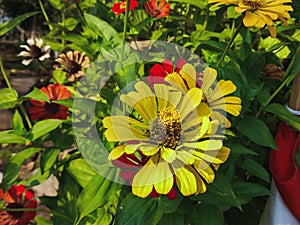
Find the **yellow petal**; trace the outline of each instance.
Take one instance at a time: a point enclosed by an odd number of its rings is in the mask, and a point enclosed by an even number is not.
[[[160,148],[161,152],[161,155],[164,160],[169,163],[172,163],[176,158],[176,152],[172,149],[166,147],[162,147]]]
[[[173,74],[169,74],[165,77],[165,81],[171,85],[177,88],[183,92],[186,93],[188,91],[187,87],[184,82],[182,78],[176,73],[171,73]]]
[[[201,160],[195,160],[194,164],[193,164],[195,169],[196,169],[199,174],[205,179],[207,183],[212,183],[215,177],[214,171],[212,169],[205,161]]]
[[[179,112],[181,121],[183,121],[188,114],[197,108],[200,103],[202,99],[202,90],[198,88],[193,88],[189,90],[186,95],[184,95],[183,99],[180,106],[179,107]]]
[[[165,194],[169,193],[172,187],[173,187],[174,181],[173,175],[169,167],[169,164],[165,162],[159,162],[157,166],[153,175],[154,186],[156,191],[160,194]]]
[[[247,11],[244,18],[243,17],[243,22],[246,27],[250,27],[255,25],[256,24],[258,20],[258,16],[255,14],[249,11]]]
[[[177,185],[180,191],[184,196],[188,196],[196,193],[197,189],[197,184],[196,179],[193,173],[186,168],[187,167],[182,167],[182,168],[175,170],[176,182]]]
[[[108,159],[110,160],[114,160],[117,159],[122,156],[125,152],[125,145],[121,145],[116,147],[109,153]]]
[[[153,179],[152,181],[153,174],[155,171],[155,167],[156,167],[151,159],[150,159],[140,171],[134,176],[132,184],[132,190],[133,194],[143,198],[147,197],[152,191],[153,189]]]
[[[151,156],[155,154],[159,151],[159,147],[158,146],[154,146],[148,145],[150,146],[140,146],[140,149],[143,153],[144,154],[147,156]]]
[[[185,150],[179,150],[181,151],[176,151],[177,155],[177,159],[178,159],[183,163],[186,165],[190,165],[194,163],[194,158],[192,154]]]
[[[183,147],[184,146],[194,149],[200,149],[206,151],[217,150],[221,148],[222,146],[222,141],[220,140],[204,140],[206,141],[197,142],[187,143],[183,143]]]
[[[202,86],[201,88],[205,95],[207,95],[208,91],[211,87],[212,85],[215,81],[217,77],[217,71],[215,69],[208,67],[206,67],[203,72],[203,81]]]
[[[196,69],[190,64],[185,64],[180,71],[180,74],[183,79],[188,86],[189,89],[196,87]]]

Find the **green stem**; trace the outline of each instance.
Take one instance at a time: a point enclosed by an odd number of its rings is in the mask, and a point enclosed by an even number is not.
[[[62,24],[64,28],[65,25],[65,17],[64,10],[62,10],[61,12]],[[64,49],[65,47],[65,42],[64,38],[62,38],[62,45]],[[63,28],[61,31],[62,32],[62,36],[64,37],[65,36],[65,32]]]
[[[123,33],[123,37],[122,42],[123,46],[122,48],[121,59],[123,60],[125,44],[126,40],[127,30],[128,18],[129,14],[130,0],[127,0],[126,3],[126,7],[124,20]]]
[[[78,2],[76,2],[76,8],[81,19],[84,24],[84,25],[88,27],[88,25],[83,15],[84,15],[84,14]]]
[[[228,54],[228,52],[235,39],[239,33],[243,26],[242,22],[241,22],[233,34],[228,44],[227,44],[226,48],[217,64],[217,67],[219,67],[222,62],[227,54]]]
[[[53,28],[51,24],[50,23],[49,17],[48,16],[46,12],[43,4],[41,0],[39,0],[39,3],[43,14],[45,19],[48,23],[49,29],[52,30],[53,30]]]
[[[0,65],[2,74],[8,87],[12,93],[15,98],[19,98],[18,97],[16,93],[12,87],[9,80],[4,68],[2,60],[2,58],[0,55]]]
[[[0,57],[0,65],[2,74],[5,80],[8,87],[13,95],[17,100],[18,96],[19,95],[17,95],[15,90],[13,89],[6,73],[4,68],[1,56]],[[21,111],[24,116],[29,128],[33,127],[32,126],[31,122],[26,111],[21,103],[19,103],[19,107]]]
[[[32,124],[26,111],[22,104],[20,102],[19,107],[27,123],[29,129],[31,129],[32,128]]]
[[[69,217],[63,214],[56,212],[43,209],[33,208],[0,208],[0,211],[15,212],[40,212],[52,214],[63,218],[69,220],[67,221],[73,222]]]

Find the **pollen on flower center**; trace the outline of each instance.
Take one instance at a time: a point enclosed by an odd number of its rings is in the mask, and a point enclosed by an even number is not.
[[[250,6],[251,7],[251,11],[254,11],[261,7],[262,7],[263,0],[243,0],[243,4],[247,6]]]
[[[150,127],[151,127],[150,132],[150,141],[153,143],[167,147],[173,149],[175,149],[178,144],[180,140],[181,134],[181,126],[180,119],[178,111],[169,107],[165,108],[164,108],[159,111],[159,116],[153,120]]]

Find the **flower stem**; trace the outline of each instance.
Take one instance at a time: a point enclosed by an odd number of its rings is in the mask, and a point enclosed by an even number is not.
[[[84,25],[88,27],[88,25],[83,15],[84,15],[84,14],[78,2],[76,0],[76,8],[81,19],[84,24]]]
[[[130,0],[127,0],[126,3],[126,7],[124,20],[123,33],[122,45],[123,43],[121,58],[123,60],[125,44],[126,40],[127,28],[128,22],[129,10],[130,4]]]
[[[50,23],[49,17],[48,16],[46,12],[43,4],[41,0],[39,0],[39,3],[43,14],[45,19],[48,23],[49,29],[52,30],[53,30],[53,28],[51,24]]]
[[[72,220],[67,216],[63,214],[56,212],[43,209],[35,208],[0,208],[0,211],[15,212],[40,212],[52,214],[63,218],[68,220],[68,221],[72,222]]]
[[[1,72],[5,80],[8,87],[13,95],[17,100],[18,96],[19,95],[17,95],[15,90],[13,89],[6,73],[4,68],[1,56],[0,57],[0,64]],[[31,122],[25,109],[21,103],[19,103],[19,107],[21,111],[24,116],[28,126],[28,128],[31,128],[32,126]]]
[[[243,25],[241,22],[238,27],[237,27],[230,40],[226,47],[226,48],[223,53],[220,59],[217,64],[217,67],[219,67],[222,62],[227,54],[228,54],[228,52],[235,39],[239,33],[243,26]]]

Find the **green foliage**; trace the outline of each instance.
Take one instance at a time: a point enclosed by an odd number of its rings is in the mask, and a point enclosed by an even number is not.
[[[10,90],[9,88],[5,88],[0,90],[0,109],[7,109],[14,108],[16,106],[18,99],[18,95],[16,91],[14,90]]]

